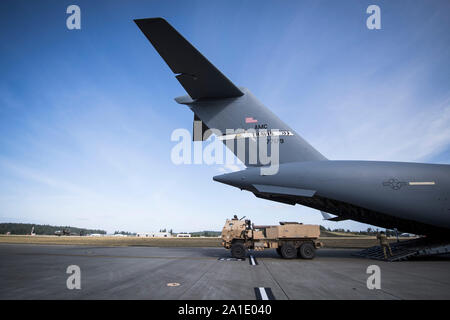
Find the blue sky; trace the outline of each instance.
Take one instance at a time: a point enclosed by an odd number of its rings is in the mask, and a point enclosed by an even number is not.
[[[179,128],[191,129],[193,115],[188,109],[175,103],[172,98],[186,94],[169,69],[133,22],[133,18],[164,17],[190,41],[236,85],[247,87],[266,105],[329,159],[387,160],[444,163],[450,163],[450,19],[450,3],[446,1],[190,1],[8,1],[0,2],[0,221],[25,222],[100,228],[108,230],[150,231],[173,227],[174,231],[219,230],[225,218],[234,214],[245,215],[259,224],[276,223],[281,220],[294,220],[325,225],[334,228],[364,229],[368,226],[353,222],[323,222],[319,211],[299,206],[294,207],[257,199],[252,194],[211,181],[213,176],[230,169],[215,165],[173,165],[170,160],[170,152],[175,143],[169,140],[172,130]],[[75,3],[81,7],[81,30],[67,30],[66,25],[66,7]],[[368,30],[366,9],[372,3],[381,7],[381,30]]]

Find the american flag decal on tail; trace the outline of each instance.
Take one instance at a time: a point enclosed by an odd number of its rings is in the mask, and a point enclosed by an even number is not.
[[[259,121],[257,120],[252,118],[254,117],[246,117],[245,119],[245,123],[256,123]]]

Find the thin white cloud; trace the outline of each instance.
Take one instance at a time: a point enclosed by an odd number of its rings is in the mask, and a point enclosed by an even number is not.
[[[414,96],[397,101],[390,99],[394,96],[385,91],[379,94],[385,94],[385,99],[379,99],[376,104],[370,103],[368,97],[361,96],[343,100],[335,104],[336,111],[330,115],[331,121],[335,121],[335,125],[329,124],[330,129],[336,129],[336,134],[323,134],[317,148],[322,151],[331,159],[339,159],[346,160],[351,159],[389,161],[427,161],[450,145],[450,102],[448,98],[436,106],[430,106],[419,108],[414,102]],[[356,105],[363,106],[359,110],[355,110]]]
[[[40,170],[35,170],[29,167],[24,166],[12,163],[11,161],[0,155],[0,168],[4,169],[6,172],[14,174],[21,178],[35,182],[52,188],[82,195],[92,194],[92,192],[84,188],[70,182],[54,178],[45,174]]]

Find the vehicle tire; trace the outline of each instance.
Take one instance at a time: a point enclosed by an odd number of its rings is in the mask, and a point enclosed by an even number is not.
[[[304,259],[313,259],[315,256],[315,248],[313,244],[308,242],[306,243],[304,243],[299,247],[298,252],[299,256]]]
[[[231,247],[231,255],[233,258],[240,259],[244,259],[246,255],[246,250],[245,246],[241,243],[233,243]]]
[[[282,245],[281,250],[281,256],[286,259],[292,259],[296,257],[297,255],[297,251],[294,245],[293,245],[289,243],[286,243]]]
[[[279,256],[282,256],[281,252],[281,248],[279,247],[275,249],[277,250],[276,251]]]

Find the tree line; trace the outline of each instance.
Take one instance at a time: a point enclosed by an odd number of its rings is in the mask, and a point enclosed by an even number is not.
[[[106,234],[106,231],[97,229],[90,229],[82,228],[67,226],[57,226],[45,225],[22,223],[0,223],[0,234],[4,234],[9,233],[13,235],[22,235],[31,234],[32,228],[35,227],[33,232],[37,235],[54,235],[56,231],[68,230],[70,233],[79,235],[94,234]]]
[[[380,231],[384,231],[385,232],[387,236],[395,236],[398,234],[394,231],[396,230],[385,229],[381,228],[382,229],[374,228],[370,228],[370,227],[365,230],[357,231],[352,231],[348,229],[338,228],[333,229],[324,227],[325,226],[320,225],[320,230],[325,231],[343,233],[349,233],[361,235],[368,235],[372,236],[377,235]],[[400,233],[402,232],[397,232]]]

